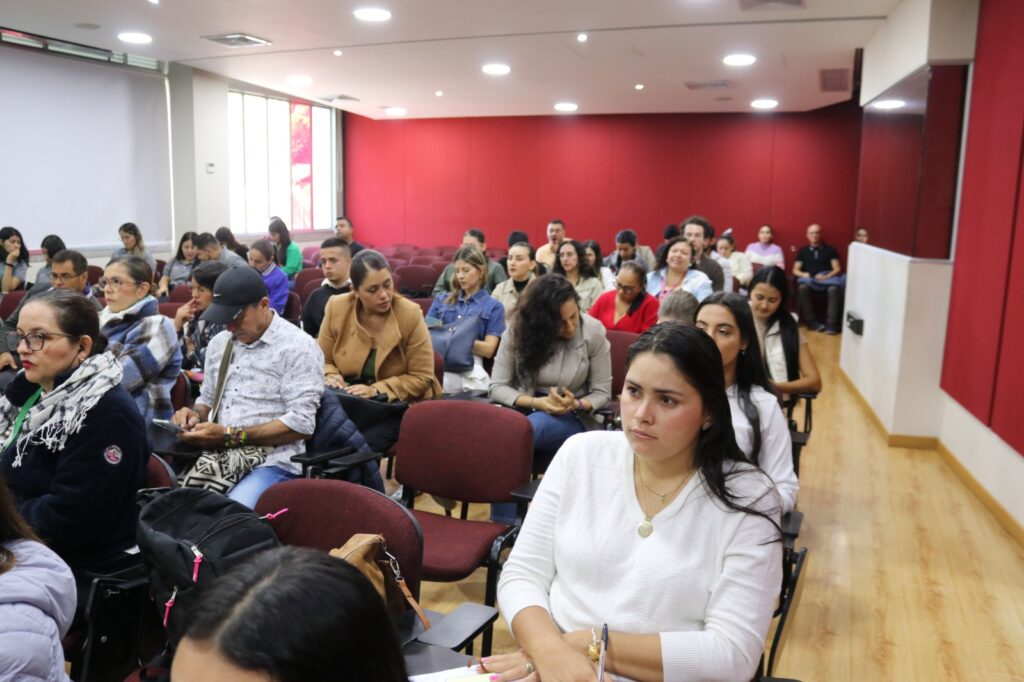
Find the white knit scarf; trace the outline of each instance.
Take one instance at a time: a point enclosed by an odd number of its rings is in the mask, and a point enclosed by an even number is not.
[[[123,375],[122,367],[116,358],[109,352],[87,358],[66,381],[52,391],[43,394],[29,412],[16,444],[16,454],[11,467],[20,467],[25,453],[30,446],[41,445],[53,452],[62,451],[68,437],[77,433],[83,427],[87,414],[109,390],[120,383]],[[6,396],[1,396],[0,404],[0,443],[6,443],[9,438],[20,407],[13,405]]]

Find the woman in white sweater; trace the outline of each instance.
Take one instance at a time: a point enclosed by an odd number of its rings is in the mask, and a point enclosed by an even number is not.
[[[719,352],[704,332],[678,323],[664,323],[649,329],[629,350],[622,406],[623,432],[591,432],[568,439],[547,471],[499,582],[499,605],[522,651],[485,658],[482,667],[506,680],[596,680],[596,664],[588,654],[593,632],[609,625],[606,675],[617,680],[750,680],[760,658],[781,582],[780,500],[768,477],[748,463],[734,441]]]
[[[791,435],[777,397],[772,391],[761,357],[756,330],[749,304],[738,294],[718,292],[709,297],[699,305],[695,325],[712,337],[721,353],[736,442],[747,457],[771,477],[779,492],[784,515],[795,507],[799,484],[793,467]]]

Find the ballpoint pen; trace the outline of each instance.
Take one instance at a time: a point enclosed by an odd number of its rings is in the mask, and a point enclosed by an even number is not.
[[[598,682],[603,682],[606,661],[608,642],[608,626],[605,622],[602,627],[601,644],[597,675]]]

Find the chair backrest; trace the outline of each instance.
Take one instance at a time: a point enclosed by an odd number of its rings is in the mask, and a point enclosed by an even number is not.
[[[438,352],[434,351],[433,353],[434,359],[434,372],[439,384],[443,385],[444,379],[444,361],[442,356]]]
[[[320,246],[316,245],[311,245],[303,248],[301,253],[303,260],[307,260],[315,264],[320,260]]]
[[[184,303],[189,301],[192,297],[191,288],[187,285],[183,284],[179,284],[170,291],[168,298],[168,302]]]
[[[513,502],[510,492],[530,481],[533,449],[532,426],[527,418],[518,411],[486,403],[466,401],[426,401],[412,405],[406,412],[401,423],[396,460],[396,479],[408,488],[467,502]]]
[[[88,265],[87,270],[87,280],[90,285],[95,285],[103,275],[104,271],[101,267],[93,265]]]
[[[486,255],[489,260],[499,260],[507,255],[507,249],[503,248],[494,247],[486,249]]]
[[[435,280],[442,275],[444,271],[447,267],[450,261],[447,260],[435,260],[430,266],[434,273]]]
[[[173,409],[176,411],[186,406],[191,392],[190,382],[184,372],[179,372],[174,385],[171,390],[170,397]]]
[[[166,261],[159,259],[155,259],[156,268],[154,274],[154,281],[159,281],[166,267],[167,263]]]
[[[414,256],[410,260],[410,265],[429,265],[436,261],[438,258],[434,255],[425,255],[421,253]]]
[[[180,302],[169,302],[167,303],[158,303],[158,309],[160,314],[172,319],[174,318],[178,309],[185,304]]]
[[[173,488],[177,486],[175,475],[171,468],[159,455],[151,454],[147,463],[146,488]]]
[[[408,259],[403,259],[396,256],[388,256],[387,259],[390,268],[393,271],[408,264]]]
[[[410,512],[400,504],[380,493],[362,486],[343,481],[320,479],[295,479],[271,486],[260,496],[255,510],[262,515],[288,509],[287,513],[275,517],[270,523],[282,543],[327,551],[340,547],[355,533],[383,534],[389,551],[397,558],[410,591],[418,598],[423,559],[423,535],[419,524]]]
[[[434,298],[422,297],[418,297],[409,299],[418,304],[421,308],[425,317],[433,303]]]
[[[28,292],[24,288],[6,293],[0,301],[0,318],[6,320],[14,311],[25,296]]]
[[[629,346],[638,339],[640,335],[635,333],[615,330],[607,330],[607,337],[610,343],[612,371],[612,392],[613,398],[618,398],[622,391],[626,372],[626,359]]]
[[[306,302],[312,294],[314,292],[322,286],[320,279],[315,281],[307,282],[303,284],[301,290],[299,290],[299,285],[296,286],[296,290],[299,294],[301,302],[304,306]]]
[[[286,320],[298,324],[302,311],[302,303],[298,294],[294,291],[289,291],[288,296],[283,315]]]
[[[298,272],[295,278],[295,282],[294,291],[302,293],[310,282],[316,282],[318,286],[323,281],[324,277],[322,270],[318,267],[304,269]]]
[[[429,297],[437,280],[437,276],[432,267],[425,265],[403,265],[394,271],[401,279],[402,285],[401,289],[402,293],[409,297]]]

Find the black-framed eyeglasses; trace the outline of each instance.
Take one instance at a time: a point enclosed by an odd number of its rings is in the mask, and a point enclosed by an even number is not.
[[[98,280],[97,284],[101,289],[105,290],[109,288],[110,291],[117,291],[126,285],[132,286],[140,284],[139,282],[134,280],[128,280],[117,277],[108,278],[104,277]]]
[[[55,273],[51,272],[49,276],[51,283],[55,283],[59,282],[63,283],[67,283],[74,279],[82,276],[87,273],[68,274],[66,273]]]
[[[21,342],[24,342],[29,349],[33,351],[39,351],[52,338],[58,337],[73,338],[74,335],[61,333],[41,332],[31,332],[27,334],[23,334],[16,332],[6,332],[5,337],[8,349],[16,349],[20,347]]]

